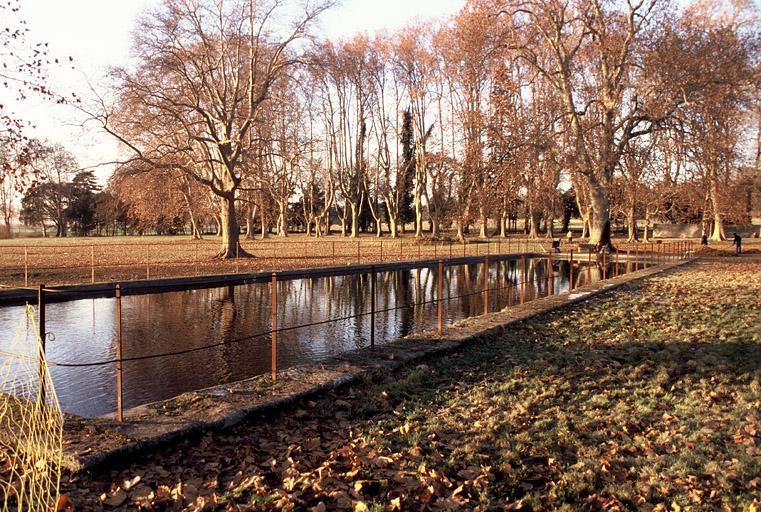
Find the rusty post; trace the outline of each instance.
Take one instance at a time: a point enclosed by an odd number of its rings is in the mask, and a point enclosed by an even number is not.
[[[28,250],[26,246],[24,248],[24,286],[27,287],[29,286],[28,277]]]
[[[371,351],[375,351],[375,321],[376,299],[376,273],[375,266],[371,266],[371,302],[370,335],[370,347]]]
[[[522,276],[521,289],[520,304],[525,304],[526,295],[525,291],[526,291],[527,278],[526,259],[525,255],[521,255],[521,272]]]
[[[602,271],[603,277],[602,275],[603,280],[607,279],[607,251],[603,249],[602,256]]]
[[[357,241],[357,263],[360,264],[361,262],[361,243],[358,239]]]
[[[420,241],[418,240],[416,240],[418,251],[418,260],[422,259],[421,258],[421,248]]]
[[[45,377],[46,371],[45,363],[46,343],[46,307],[45,284],[40,284],[38,288],[38,334],[40,342],[38,349],[39,351],[39,383],[38,396],[40,405],[44,405],[46,397]]]
[[[91,283],[95,283],[95,266],[94,249],[94,245],[91,245]]]
[[[554,270],[552,262],[552,254],[550,251],[547,258],[548,269],[547,274],[547,296],[551,296],[553,293],[553,288]]]
[[[501,238],[498,238],[498,242],[497,253],[500,254],[501,254]]]
[[[617,249],[616,253],[615,262],[615,276],[618,276],[619,274],[619,252]]]
[[[239,254],[240,244],[239,240],[236,244],[236,274],[239,273]]]
[[[383,240],[381,240],[380,243],[380,261],[383,262]]]
[[[484,264],[484,318],[488,317],[489,307],[489,258],[486,254]]]
[[[271,315],[272,319],[271,322],[272,326],[271,349],[271,373],[272,381],[275,382],[277,375],[277,314],[278,310],[277,305],[277,277],[275,272],[273,272],[271,282]]]
[[[437,257],[437,242],[434,241],[434,259],[438,258]]]
[[[400,259],[403,259],[403,241],[400,237],[400,249],[399,253]]]
[[[116,406],[117,422],[123,422],[123,406],[122,371],[122,316],[121,293],[120,284],[116,284],[115,291],[116,338]]]
[[[569,251],[569,290],[573,290],[574,286],[574,277],[573,272],[574,266],[573,253],[573,249],[572,247]]]
[[[438,326],[438,334],[441,335],[443,331],[443,261],[439,259],[438,264],[437,287],[437,304]]]
[[[453,243],[450,239],[449,246],[449,259],[453,258],[452,257],[452,247]]]
[[[639,270],[639,246],[637,245],[635,245],[635,266],[634,270],[637,271]]]
[[[332,253],[332,258],[335,259],[335,241],[331,241]]]

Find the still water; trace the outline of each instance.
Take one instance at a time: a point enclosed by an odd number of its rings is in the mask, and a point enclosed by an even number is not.
[[[269,282],[228,287],[128,296],[122,298],[122,357],[129,358],[198,348],[186,354],[124,362],[123,367],[124,408],[171,397],[186,392],[270,372],[270,335],[234,341],[267,331],[272,327]],[[278,365],[280,369],[325,359],[346,351],[369,346],[370,316],[345,318],[370,311],[370,274],[350,274],[338,276],[283,280],[278,283],[278,327],[283,328],[335,319],[330,323],[283,331],[278,334]],[[115,298],[96,298],[49,304],[47,308],[47,359],[61,363],[86,363],[112,360],[115,356]],[[380,344],[422,330],[435,328],[437,321],[436,305],[437,269],[433,266],[376,273],[376,310],[393,309],[376,314],[376,344]],[[525,268],[519,258],[489,261],[489,307],[492,312],[512,304],[569,291],[570,267],[568,261],[553,262],[553,277],[548,279],[547,259],[525,259]],[[116,410],[115,365],[111,364],[75,368],[52,366],[51,373],[63,411],[87,417],[95,417]],[[484,264],[445,265],[443,276],[443,297],[450,297],[443,302],[445,324],[483,313]],[[0,307],[0,351],[34,355],[34,335],[24,321],[24,307]],[[603,272],[601,266],[574,262],[574,288],[599,280]],[[616,274],[615,264],[608,264],[607,277]],[[0,354],[0,364],[16,364]],[[621,263],[617,273],[627,272],[627,264]]]

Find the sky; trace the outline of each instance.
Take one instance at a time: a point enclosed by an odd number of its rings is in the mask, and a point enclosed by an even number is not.
[[[101,89],[102,79],[108,66],[124,64],[128,61],[132,29],[139,14],[152,7],[160,5],[160,0],[22,0],[22,14],[30,29],[29,42],[48,42],[51,55],[67,60],[69,56],[74,58],[75,71],[64,66],[50,70],[50,83],[58,90],[85,95],[91,83],[96,89]],[[455,14],[464,4],[466,0],[345,0],[340,4],[322,15],[318,32],[331,38],[348,37],[358,32],[374,32],[385,29],[393,30],[417,19],[426,20]],[[82,129],[81,118],[72,107],[53,105],[49,102],[33,98],[15,106],[15,112],[36,125],[29,134],[62,144],[75,154],[83,168],[94,168],[99,179],[104,183],[114,167],[98,164],[116,160],[118,145],[104,134]],[[0,98],[8,104],[15,105],[10,98]]]

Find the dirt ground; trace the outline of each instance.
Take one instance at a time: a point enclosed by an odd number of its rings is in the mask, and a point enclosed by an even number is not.
[[[395,239],[364,236],[357,240],[334,236],[317,239],[298,235],[286,238],[270,238],[263,240],[242,240],[242,248],[255,257],[226,260],[213,259],[220,245],[219,238],[211,237],[196,242],[187,237],[163,237],[157,236],[135,237],[45,239],[17,239],[0,241],[0,287],[11,287],[123,281],[142,279],[256,272],[354,264],[494,254],[550,251],[551,241],[545,238],[531,240],[521,237],[482,239],[469,239],[467,245],[451,241],[416,240],[410,237]],[[647,243],[629,244],[617,239],[614,244],[621,250],[640,251],[663,250],[660,245]],[[726,253],[732,250],[731,244],[724,243],[711,247]],[[579,251],[578,242],[568,245],[563,238],[562,249]],[[758,250],[761,245],[746,244],[746,250]]]

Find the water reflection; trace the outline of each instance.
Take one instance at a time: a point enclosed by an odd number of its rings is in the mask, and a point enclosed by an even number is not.
[[[268,282],[248,285],[123,297],[122,305],[123,358],[138,357],[181,350],[201,349],[180,355],[123,363],[124,406],[128,407],[173,396],[183,392],[270,372],[271,295]],[[278,282],[278,327],[285,328],[333,319],[337,321],[279,332],[278,363],[280,368],[316,361],[350,350],[369,346],[370,315],[355,316],[370,311],[370,274],[297,279]],[[628,264],[602,266],[556,260],[550,268],[546,259],[517,258],[490,262],[488,269],[488,307],[492,311],[540,297],[568,291],[572,280],[574,289],[600,279],[603,274],[610,276],[632,270]],[[115,358],[115,298],[100,298],[50,304],[47,310],[47,328],[56,338],[48,344],[48,358],[53,361],[82,363]],[[436,326],[437,270],[435,266],[377,273],[376,280],[376,344]],[[115,368],[113,364],[80,368],[52,367],[52,373],[64,411],[91,417],[115,410]],[[485,265],[481,263],[444,267],[443,284],[445,323],[449,323],[484,312]],[[23,307],[0,308],[0,350],[7,350],[23,314]],[[32,347],[31,334],[21,325],[22,335]],[[202,348],[221,343],[211,350]]]

